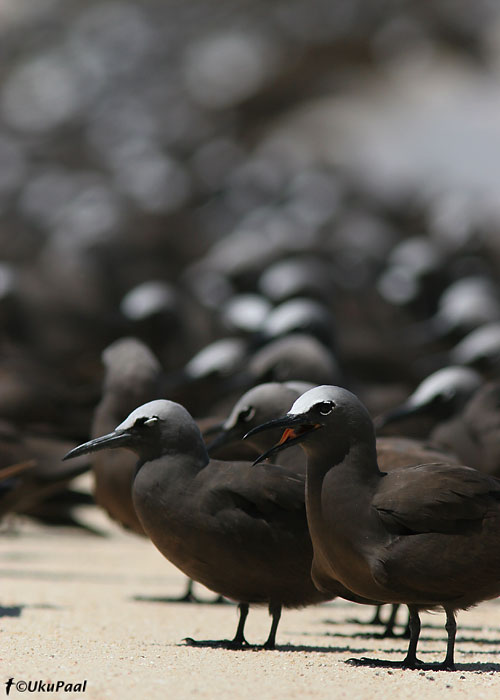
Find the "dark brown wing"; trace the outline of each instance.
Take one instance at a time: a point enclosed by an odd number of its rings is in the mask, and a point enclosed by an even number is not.
[[[442,449],[435,445],[423,440],[394,436],[389,437],[381,437],[377,438],[377,457],[380,469],[382,472],[392,471],[403,466],[426,464],[438,462],[440,463],[461,464],[449,450]]]
[[[187,498],[179,507],[174,524],[179,541],[178,547],[165,527],[158,528],[158,521],[152,525],[161,534],[155,543],[161,551],[186,573],[213,590],[234,599],[255,602],[277,601],[287,606],[298,607],[333,597],[334,593],[322,593],[316,589],[311,578],[311,570],[313,551],[308,529],[305,507],[305,486],[304,477],[280,466],[265,464],[254,466],[247,462],[228,462],[213,460],[189,483],[181,498]],[[169,510],[176,508],[176,503],[167,505]],[[140,482],[144,466],[137,478]],[[144,521],[146,531],[150,526]]]
[[[230,508],[247,514],[254,518],[266,521],[287,520],[289,516],[301,518],[301,527],[305,522],[305,476],[277,465],[263,464],[252,466],[245,462],[228,464],[220,461],[212,461],[209,471],[213,472],[213,480],[207,472],[205,480],[204,491],[207,498],[206,505],[212,515]],[[220,475],[225,471],[224,478]]]
[[[460,415],[438,426],[432,433],[432,439],[447,447],[451,447],[463,463],[477,468],[483,473],[500,476],[500,382],[489,382],[482,387],[474,395]]]
[[[386,474],[382,480],[372,503],[388,531],[395,534],[438,533],[456,533],[480,527],[482,520],[490,513],[498,509],[500,500],[500,480],[485,475],[469,467],[436,463],[402,468]]]

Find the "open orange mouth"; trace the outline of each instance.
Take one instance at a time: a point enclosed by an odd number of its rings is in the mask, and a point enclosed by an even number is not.
[[[287,415],[281,418],[275,419],[256,427],[249,431],[245,437],[247,437],[270,428],[285,428],[279,441],[272,447],[258,457],[253,464],[256,465],[283,449],[285,449],[292,445],[300,443],[305,435],[323,427],[321,424],[304,423],[300,423],[300,417]],[[292,424],[298,426],[296,427],[285,427],[288,423],[288,426]]]
[[[280,446],[292,440],[296,439],[305,434],[321,427],[321,424],[304,424],[295,429],[296,428],[287,428],[283,433],[277,445]]]

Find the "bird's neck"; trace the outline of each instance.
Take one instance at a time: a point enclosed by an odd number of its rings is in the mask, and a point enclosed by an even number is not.
[[[373,520],[372,499],[378,483],[382,476],[377,464],[375,444],[368,443],[352,445],[342,460],[327,466],[310,457],[308,461],[306,484],[306,503],[308,523],[314,550],[315,567],[321,575],[335,578],[360,595],[366,595],[365,591],[355,590],[356,581],[364,579],[364,572],[369,566],[373,537],[379,534]]]
[[[152,523],[162,521],[167,529],[176,530],[179,517],[189,511],[187,507],[197,489],[193,485],[198,474],[210,463],[205,451],[199,455],[188,454],[164,454],[159,458],[144,462],[139,462],[132,489],[134,505],[145,530],[149,533]]]
[[[154,474],[163,481],[174,482],[183,482],[192,478],[208,465],[210,461],[204,445],[199,451],[191,450],[189,454],[184,453],[174,449],[165,449],[161,455],[152,455],[146,458],[139,459],[137,473],[144,470],[150,474]]]
[[[308,466],[308,474],[314,475],[314,481],[322,480],[325,475],[334,469],[338,479],[346,479],[350,481],[357,479],[364,481],[371,476],[381,476],[377,461],[377,453],[375,436],[371,435],[363,440],[350,439],[345,436],[340,435],[328,441],[318,441],[311,447],[305,446]]]
[[[196,457],[191,454],[166,455],[140,465],[134,480],[132,491],[134,507],[144,530],[154,544],[169,560],[183,570],[186,563],[186,542],[191,541],[198,536],[197,528],[199,524],[197,512],[199,505],[199,489],[197,485],[197,477],[208,463],[206,455]]]

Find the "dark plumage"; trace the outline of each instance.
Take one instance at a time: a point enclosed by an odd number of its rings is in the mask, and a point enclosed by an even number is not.
[[[390,430],[394,420],[398,421],[416,415],[428,421],[429,427],[428,433],[430,442],[437,448],[455,454],[461,462],[485,473],[500,477],[500,383],[495,381],[483,383],[479,374],[470,368],[460,367],[449,367],[432,374],[423,382],[403,405],[379,419],[378,424]]]
[[[241,459],[241,441],[245,434],[260,424],[278,417],[302,394],[313,386],[305,382],[289,382],[283,383],[271,382],[258,385],[249,390],[237,401],[228,417],[219,427],[219,433],[208,446],[209,453],[216,458],[223,449],[225,459]],[[406,465],[441,460],[454,461],[454,456],[424,441],[391,436],[377,438],[377,456],[383,471],[389,471]],[[254,452],[254,458],[269,449],[280,437],[280,429],[259,432],[248,438],[245,442]],[[297,474],[305,474],[306,462],[303,450],[297,445],[290,448],[280,454],[280,464],[294,470]],[[385,626],[384,636],[394,636],[394,627],[396,616],[394,611]],[[378,613],[374,620],[382,624]]]
[[[163,395],[165,376],[158,360],[145,344],[133,337],[119,339],[106,348],[101,355],[105,370],[102,398],[95,411],[90,436],[96,437],[110,431],[119,423],[139,404],[159,398]],[[94,476],[94,494],[97,504],[106,510],[109,516],[126,528],[140,534],[145,534],[136,513],[132,500],[132,484],[135,473],[137,460],[134,455],[126,452],[105,451],[92,455],[92,468]]]
[[[295,381],[281,383],[277,382],[270,382],[258,385],[246,391],[235,404],[226,420],[218,426],[218,434],[207,446],[210,456],[219,457],[222,450],[224,450],[224,459],[242,459],[242,445],[252,448],[252,455],[247,459],[253,459],[270,447],[273,443],[273,437],[277,439],[279,434],[257,434],[253,440],[242,441],[245,434],[254,427],[279,416],[303,393],[313,387],[311,383]],[[305,460],[303,452],[300,448],[291,449],[284,454],[280,464],[291,468],[305,475]]]
[[[243,627],[249,604],[268,604],[273,621],[266,647],[273,648],[281,607],[300,607],[330,599],[337,593],[352,595],[336,582],[332,582],[331,590],[320,592],[311,581],[312,548],[305,515],[304,477],[280,466],[264,464],[255,469],[249,462],[226,462],[209,459],[200,431],[189,413],[180,404],[159,399],[138,408],[110,434],[88,442],[69,453],[70,457],[111,447],[127,447],[139,455],[139,468],[133,484],[134,505],[145,531],[163,554],[190,577],[217,592],[240,603],[240,623],[232,646],[244,644]]]
[[[455,612],[500,595],[500,481],[468,467],[439,463],[407,466],[385,473],[378,469],[373,423],[368,413],[356,396],[339,387],[321,386],[308,391],[295,402],[286,416],[264,425],[260,429],[281,427],[286,428],[280,441],[265,457],[292,444],[301,444],[307,455],[307,517],[314,549],[312,576],[319,588],[323,590],[331,579],[338,580],[358,595],[392,603],[404,603],[409,606],[411,640],[403,666],[418,666],[416,651],[420,629],[419,610],[443,607],[447,616],[448,647],[442,668],[454,668]]]
[[[452,363],[474,367],[490,378],[498,377],[498,371],[500,359],[500,321],[483,324],[473,330],[452,348],[449,354]]]
[[[132,411],[134,407],[150,400],[160,398],[164,395],[167,378],[155,354],[139,339],[132,337],[126,337],[117,340],[105,349],[102,355],[105,371],[102,398],[94,413],[91,435],[97,437],[110,431]],[[132,485],[137,467],[137,459],[134,454],[126,451],[105,451],[92,454],[92,468],[94,476],[94,494],[97,504],[104,508],[110,517],[118,522],[125,528],[141,535],[146,534],[134,507],[132,496]],[[193,592],[191,580],[184,594],[179,598],[179,602],[199,602]]]
[[[283,382],[271,382],[258,385],[246,391],[235,404],[226,420],[217,426],[212,427],[209,432],[213,434],[217,428],[219,433],[207,446],[210,455],[217,457],[220,450],[224,449],[224,459],[239,459],[242,452],[241,441],[254,427],[279,416],[302,394],[313,387],[311,383],[297,381]],[[442,448],[432,442],[395,436],[377,438],[377,456],[383,471],[391,471],[401,466],[441,460],[456,461],[450,447]],[[278,427],[275,431],[259,432],[248,437],[244,443],[253,450],[255,458],[266,451],[278,440],[281,433]],[[305,473],[305,458],[300,446],[295,446],[288,449],[280,455],[280,465],[295,469],[300,473]]]
[[[447,450],[453,450],[460,460],[484,473],[500,477],[500,382],[488,382],[481,387],[473,394],[460,412],[448,420],[438,424],[431,433],[430,437],[433,443]]]
[[[451,365],[434,372],[425,378],[402,404],[377,417],[375,423],[377,430],[382,430],[386,433],[391,433],[394,429],[395,424],[402,424],[402,429],[406,437],[410,435],[416,437],[428,436],[433,427],[439,422],[458,414],[462,410],[466,403],[482,383],[481,375],[471,368]]]
[[[314,337],[322,343],[331,351],[336,351],[336,325],[334,315],[326,305],[306,297],[297,297],[284,302],[271,311],[263,322],[261,329],[261,335],[266,342],[295,333],[305,334]]]
[[[376,442],[377,458],[381,471],[388,472],[405,466],[442,461],[449,463],[458,463],[457,456],[449,449],[442,448],[434,443],[416,439],[407,438],[396,436],[389,437],[377,437]]]
[[[83,501],[88,501],[84,495],[73,492],[68,488],[71,481],[90,469],[89,461],[81,456],[72,466],[62,464],[61,459],[74,443],[52,437],[24,434],[10,423],[0,422],[0,475],[2,479],[0,505],[0,517],[8,513],[27,514],[49,523],[80,524],[72,517],[71,510],[76,498],[82,496]]]
[[[304,333],[292,333],[270,342],[255,352],[248,361],[247,368],[248,375],[247,386],[270,381],[286,382],[293,380],[305,381],[315,384],[324,382],[326,377],[335,377],[335,381],[340,381],[340,370],[334,354],[315,338]]]

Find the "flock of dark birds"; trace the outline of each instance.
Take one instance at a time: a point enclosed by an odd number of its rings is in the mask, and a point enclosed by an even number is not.
[[[234,639],[220,643],[237,649],[248,646],[243,632],[250,605],[267,605],[273,622],[264,648],[274,649],[282,607],[298,608],[338,598],[372,606],[393,605],[384,634],[393,636],[397,607],[407,605],[409,646],[402,668],[424,668],[417,656],[421,610],[445,610],[448,650],[439,668],[453,670],[457,611],[500,596],[500,242],[497,216],[444,187],[426,192],[389,192],[378,186],[376,172],[361,184],[327,162],[300,161],[265,144],[265,127],[299,98],[316,97],[331,80],[333,64],[350,79],[350,67],[375,61],[376,47],[386,57],[388,36],[397,44],[419,35],[482,55],[481,30],[488,22],[488,2],[478,3],[477,24],[442,1],[429,10],[409,2],[406,25],[360,3],[363,22],[340,3],[318,2],[319,13],[311,12],[309,3],[224,3],[211,19],[211,40],[196,33],[204,3],[159,3],[59,3],[61,13],[41,20],[45,32],[22,28],[27,55],[14,48],[16,32],[2,37],[4,55],[12,61],[0,85],[0,154],[5,164],[0,183],[0,517],[20,513],[52,526],[83,527],[77,508],[94,503],[125,528],[148,539],[189,578],[185,601],[194,601],[193,580],[239,605],[239,622]],[[75,486],[74,478],[91,470],[93,496]],[[379,660],[359,659],[358,663],[399,665]],[[237,81],[226,67],[241,66]]]
[[[487,238],[474,235],[446,258],[432,237],[402,237],[377,275],[383,276],[400,248],[424,245],[443,262],[431,276],[419,278],[415,298],[400,307],[383,295],[379,285],[349,288],[338,281],[334,232],[303,249],[279,256],[259,250],[259,276],[223,270],[224,246],[237,258],[235,240],[218,241],[219,257],[212,250],[194,262],[201,274],[213,261],[235,291],[223,304],[205,309],[186,284],[156,281],[140,286],[141,317],[128,319],[134,334],[117,338],[102,351],[102,371],[93,382],[49,407],[42,398],[46,385],[42,366],[26,355],[18,373],[11,372],[12,388],[3,398],[1,511],[23,513],[50,523],[79,526],[77,505],[89,497],[71,488],[71,479],[89,469],[93,470],[95,502],[124,527],[147,538],[190,579],[239,604],[240,618],[234,640],[220,643],[235,648],[246,646],[244,627],[250,604],[267,604],[273,622],[264,648],[273,649],[282,608],[312,605],[338,597],[371,606],[394,605],[384,634],[393,635],[397,605],[409,607],[409,649],[402,668],[423,667],[416,655],[421,610],[445,609],[448,640],[445,660],[437,668],[454,669],[455,612],[500,595],[500,383],[497,378],[500,355],[500,296]],[[178,340],[205,326],[221,330],[182,364],[168,368],[160,360],[184,349]],[[86,415],[90,439],[79,445]],[[248,260],[246,239],[238,262],[244,268]],[[66,413],[54,424],[51,410]],[[474,269],[449,278],[450,270]],[[429,293],[440,284],[443,290],[433,299]],[[190,582],[184,600],[194,600]],[[360,658],[357,663],[393,663]],[[430,315],[422,309],[435,303]]]

